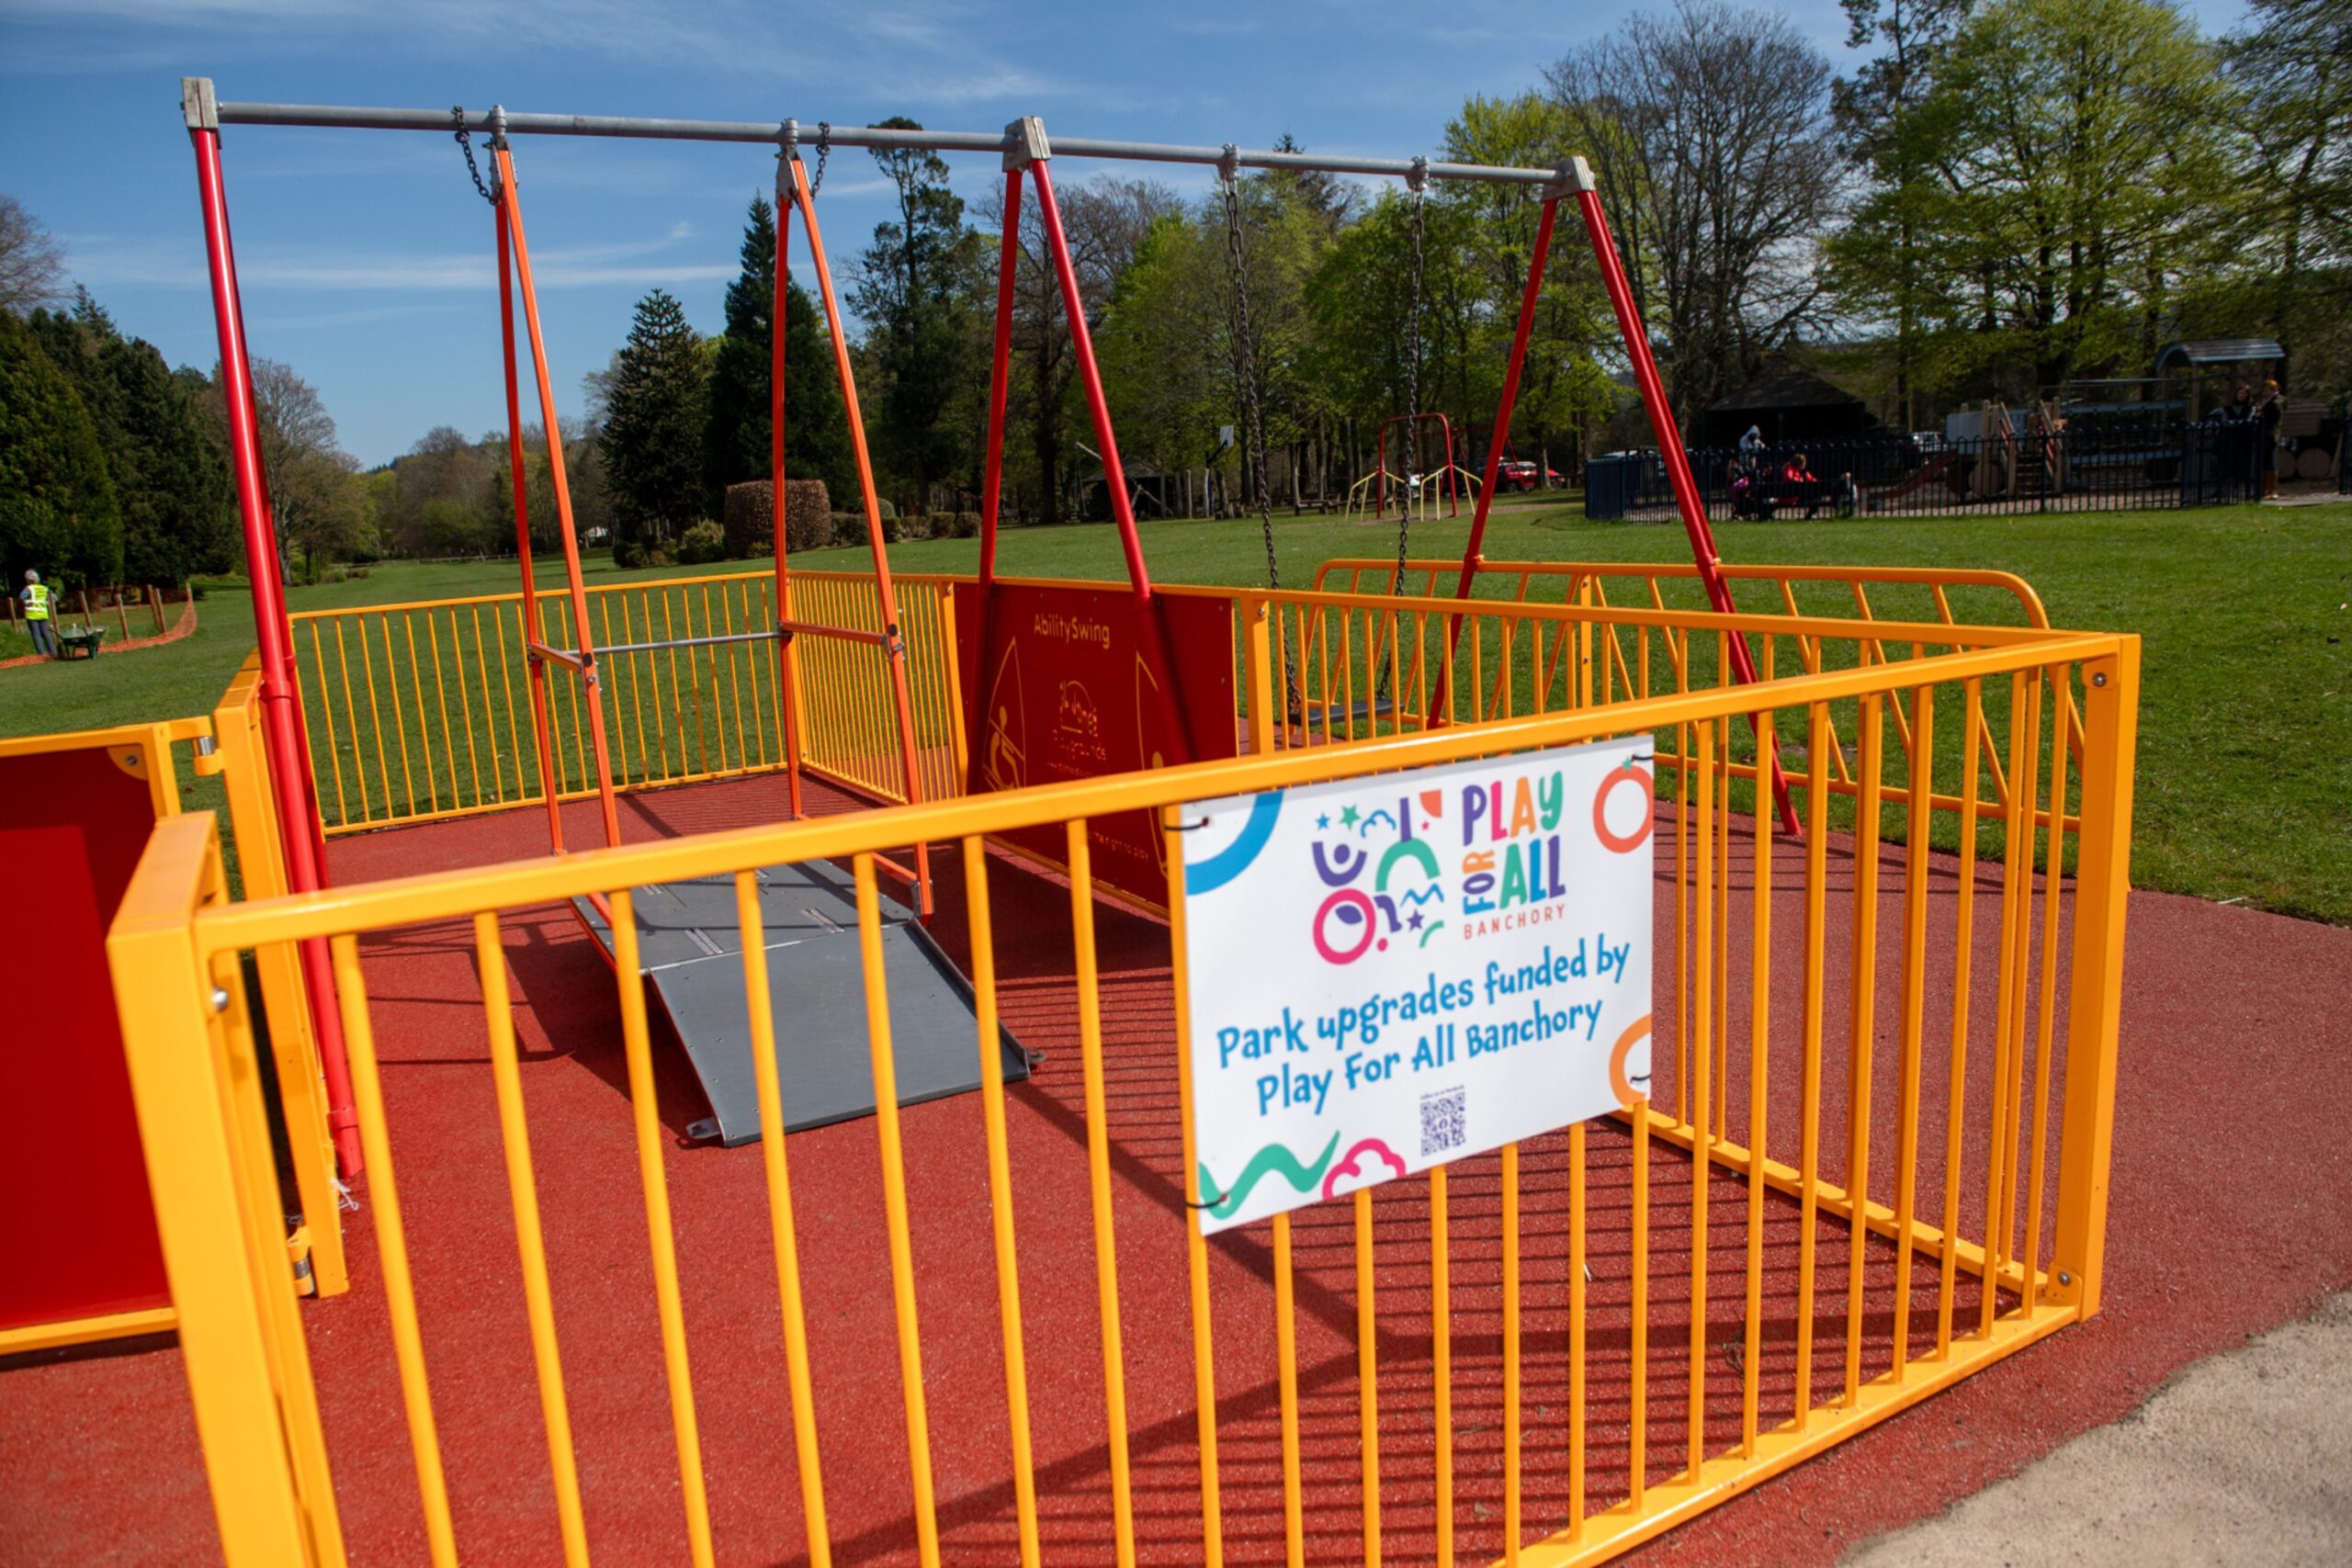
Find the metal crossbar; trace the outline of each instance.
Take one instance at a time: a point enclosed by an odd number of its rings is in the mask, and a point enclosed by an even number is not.
[[[217,103],[217,124],[452,132],[456,130],[517,134],[775,145],[794,139],[799,121],[759,122],[539,113],[332,106],[232,101]],[[1050,149],[1057,156],[1219,166],[1233,158],[1240,167],[1410,177],[1419,173],[1437,180],[1592,189],[1590,171],[1580,158],[1552,168],[1524,168],[1399,158],[1350,157],[1271,150],[1245,150],[1057,135]],[[1000,131],[959,131],[833,126],[828,139],[836,147],[990,153],[1021,159],[1028,147],[1017,126]]]
[[[790,629],[831,629],[825,628],[796,627],[791,628],[656,639],[598,645],[593,651],[595,657],[739,643],[767,641],[787,634]],[[532,652],[578,665],[582,658],[579,650],[533,643]]]

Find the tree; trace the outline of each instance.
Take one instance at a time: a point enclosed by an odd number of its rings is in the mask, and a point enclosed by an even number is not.
[[[1008,423],[1025,427],[1027,441],[1008,440],[1018,468],[1035,484],[1041,519],[1049,525],[1064,521],[1064,504],[1075,489],[1069,468],[1072,443],[1093,438],[1077,428],[1086,418],[1072,394],[1077,372],[1074,345],[1038,206],[1031,199],[1021,206],[1011,351],[1019,367],[1009,400]],[[1066,237],[1085,307],[1107,313],[1125,271],[1132,265],[1154,220],[1178,208],[1174,194],[1158,182],[1098,176],[1057,192]],[[992,190],[981,200],[980,216],[1001,234],[1005,215],[1001,190]]]
[[[770,477],[772,321],[777,237],[775,210],[763,195],[751,202],[741,254],[741,271],[726,294],[726,329],[712,364],[706,449],[709,470],[704,495],[709,516],[719,514],[727,485]],[[786,302],[786,468],[788,476],[822,478],[833,496],[846,498],[853,485],[853,466],[833,356],[812,300],[797,283],[790,283]]]
[[[1544,285],[1538,294],[1514,421],[1544,449],[1557,430],[1582,428],[1615,412],[1617,393],[1595,357],[1598,350],[1618,339],[1613,315],[1593,269],[1581,256],[1572,215],[1569,226],[1556,230]],[[1470,262],[1485,286],[1474,353],[1498,364],[1506,355],[1521,304],[1541,216],[1541,193],[1525,186],[1479,183],[1447,186],[1442,198],[1473,215],[1466,235]],[[1555,166],[1571,154],[1569,123],[1557,102],[1532,91],[1512,99],[1470,98],[1446,130],[1444,154],[1448,160],[1510,166]],[[1488,411],[1482,407],[1466,412],[1481,424]]]
[[[860,256],[850,292],[850,307],[873,328],[867,345],[883,416],[872,433],[876,457],[907,483],[913,511],[928,509],[930,487],[954,468],[960,434],[947,416],[974,379],[976,334],[970,330],[976,285],[983,275],[978,237],[963,220],[964,204],[948,185],[948,166],[933,152],[908,149],[875,149],[873,155],[894,187],[899,216],[876,227],[873,243]],[[915,121],[894,117],[876,128],[921,130]]]
[[[1831,244],[1834,288],[1848,310],[1889,322],[1894,333],[1891,394],[1899,424],[1906,430],[1918,424],[1917,379],[1924,320],[1935,270],[1933,232],[1924,225],[1939,186],[1948,188],[1954,175],[1942,152],[1910,132],[1909,121],[1935,82],[1937,68],[1974,0],[1840,0],[1849,21],[1849,46],[1859,49],[1876,41],[1880,51],[1832,88],[1833,113],[1849,162],[1875,186]]]
[[[2243,118],[2247,144],[2240,159],[2248,186],[2243,232],[2262,288],[2262,313],[2282,344],[2293,350],[2307,331],[2340,330],[2351,289],[2341,270],[2352,257],[2352,18],[2343,0],[2249,0],[2250,25],[2224,40],[2224,55],[2232,79],[2253,111]]]
[[[55,303],[62,298],[64,275],[62,247],[15,197],[0,193],[0,310],[22,314],[40,307]]]
[[[1997,0],[1972,14],[1941,58],[1936,84],[1896,130],[1948,172],[1919,197],[1918,231],[1934,235],[1927,304],[1952,333],[1966,330],[1976,362],[2007,367],[2006,393],[2030,398],[2090,367],[2152,359],[2182,278],[2219,263],[2239,194],[2215,128],[2237,117],[2214,50],[2164,0]]]
[[[1838,165],[1827,116],[1828,62],[1778,13],[1736,10],[1715,0],[1679,0],[1670,15],[1635,14],[1613,35],[1574,51],[1548,69],[1547,78],[1574,140],[1602,173],[1601,197],[1646,329],[1661,344],[1660,360],[1676,406],[1688,417],[1752,377],[1766,358],[1819,319],[1820,291],[1813,244],[1832,214]]]
[[[690,326],[677,299],[658,287],[639,301],[628,337],[615,362],[600,444],[611,489],[616,547],[636,552],[665,547],[702,515],[705,467],[702,446],[707,422],[708,366],[701,340]]]
[[[77,289],[71,311],[35,310],[28,321],[54,364],[73,381],[96,432],[123,520],[123,579],[130,582],[176,584],[198,573],[225,570],[233,564],[236,536],[227,469],[207,438],[198,399],[150,343],[125,336],[86,289]]]
[[[111,582],[120,576],[121,519],[96,430],[71,379],[52,363],[31,327],[11,312],[0,310],[0,570],[13,587],[28,568],[52,580],[76,576],[85,581]]]
[[[340,447],[335,424],[317,389],[284,362],[257,357],[250,361],[264,479],[275,525],[281,576],[290,581],[293,555],[298,548],[310,556],[344,554],[365,545],[368,509],[356,461]],[[220,367],[216,365],[206,401],[207,431],[226,460],[227,428]]]

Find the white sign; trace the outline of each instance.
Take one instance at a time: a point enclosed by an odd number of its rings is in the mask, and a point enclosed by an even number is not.
[[[1202,1229],[1213,1233],[1530,1137],[1647,1098],[1650,1060],[1653,777],[1645,738],[1216,800],[1183,808],[1187,995]]]

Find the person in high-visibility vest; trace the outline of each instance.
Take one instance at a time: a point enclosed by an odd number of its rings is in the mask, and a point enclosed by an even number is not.
[[[26,585],[17,595],[23,604],[25,616],[36,653],[51,657],[58,657],[60,649],[52,621],[52,594],[51,589],[42,582],[38,570],[28,570],[24,573]]]

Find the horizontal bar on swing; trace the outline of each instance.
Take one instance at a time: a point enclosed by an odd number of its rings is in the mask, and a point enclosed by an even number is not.
[[[801,635],[825,637],[884,647],[889,647],[893,639],[886,633],[791,619],[779,621],[780,635],[787,637]]]
[[[786,634],[780,631],[761,631],[658,639],[603,645],[588,651],[587,659],[628,653],[656,651],[684,648],[770,640]],[[529,648],[533,653],[579,666],[583,662],[580,651],[532,643]]]
[[[1430,179],[1595,189],[1585,161],[1576,158],[1557,168],[1525,168],[1408,159],[1334,156],[1270,150],[1238,150],[1235,158],[1240,167],[1410,177],[1419,174]],[[750,122],[508,112],[503,120],[508,135],[534,134],[776,145],[785,137],[782,121]],[[217,123],[449,132],[458,128],[487,133],[494,129],[492,110],[467,110],[460,116],[445,109],[350,107],[228,101],[217,104]],[[1005,131],[962,132],[832,125],[828,135],[831,146],[1001,154],[1024,151],[1017,137]],[[1183,164],[1215,167],[1226,162],[1225,148],[1055,136],[1050,148],[1057,156]]]

